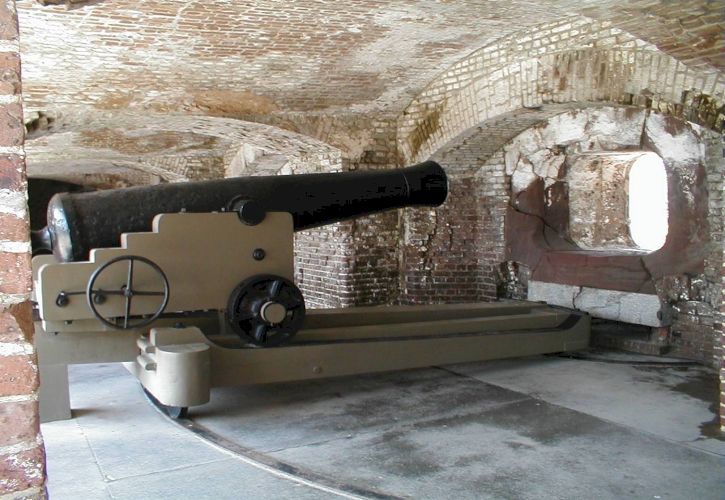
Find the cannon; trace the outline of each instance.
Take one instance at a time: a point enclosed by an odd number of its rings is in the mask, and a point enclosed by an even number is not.
[[[373,306],[331,309],[310,309],[294,280],[294,232],[389,209],[442,205],[448,194],[445,170],[432,161],[403,169],[384,171],[243,178],[131,188],[90,193],[58,194],[48,204],[48,226],[35,243],[53,254],[33,257],[34,292],[39,314],[35,338],[40,366],[40,408],[43,421],[69,418],[67,364],[122,361],[159,405],[177,417],[189,407],[209,402],[212,387],[300,380],[580,349],[588,346],[589,318],[584,314],[530,302]]]
[[[437,206],[445,201],[447,194],[447,180],[444,170],[435,162],[429,161],[408,168],[378,172],[370,171],[279,176],[246,177],[139,187],[86,193],[63,193],[53,196],[48,207],[48,226],[36,236],[34,248],[52,251],[60,261],[85,261],[91,249],[118,246],[121,233],[150,231],[154,217],[159,213],[236,211],[243,223],[252,224],[258,223],[264,212],[288,212],[292,215],[295,232],[389,209],[420,205]]]

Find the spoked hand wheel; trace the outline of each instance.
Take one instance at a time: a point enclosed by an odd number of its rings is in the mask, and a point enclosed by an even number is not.
[[[115,329],[133,329],[148,325],[157,319],[163,312],[168,304],[170,293],[168,279],[160,267],[148,258],[132,255],[128,255],[111,259],[96,269],[90,277],[86,290],[86,297],[88,305],[96,318],[103,323]],[[110,266],[123,261],[128,261],[126,281],[118,290],[109,290],[96,288],[96,282]],[[139,297],[147,297],[156,296],[160,297],[160,304],[150,316],[145,313],[138,321],[131,321],[132,316],[140,316],[139,314],[133,315],[133,299]],[[139,290],[134,287],[134,278],[138,268],[137,264],[152,270],[159,289],[155,290]],[[97,306],[103,304],[108,296],[123,296],[125,300],[123,316],[106,317],[98,311]]]

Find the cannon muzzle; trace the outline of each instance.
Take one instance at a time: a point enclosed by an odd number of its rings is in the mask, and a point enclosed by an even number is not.
[[[153,218],[160,213],[195,212],[210,212],[235,209],[247,210],[254,219],[260,211],[279,211],[292,213],[295,231],[316,227],[385,210],[411,206],[438,206],[447,198],[447,178],[441,166],[431,160],[408,168],[382,171],[363,171],[336,173],[249,177],[147,186],[85,193],[59,193],[51,199],[48,208],[48,226],[33,238],[37,249],[51,249],[59,261],[75,261],[86,260],[92,248],[119,247],[121,233],[151,231]]]

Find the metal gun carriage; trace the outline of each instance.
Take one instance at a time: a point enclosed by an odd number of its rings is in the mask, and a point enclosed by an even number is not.
[[[215,386],[308,379],[586,348],[589,332],[588,316],[528,302],[361,307],[342,309],[309,310],[294,280],[293,232],[389,209],[440,205],[447,197],[447,175],[437,162],[427,162],[401,170],[244,178],[133,188],[103,192],[55,195],[48,208],[48,227],[35,242],[53,254],[34,257],[35,292],[40,318],[37,342],[41,371],[41,419],[69,418],[67,364],[122,361],[162,406],[177,409],[207,403]]]

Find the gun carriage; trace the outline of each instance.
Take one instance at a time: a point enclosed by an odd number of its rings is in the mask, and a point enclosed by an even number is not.
[[[40,318],[36,338],[41,374],[41,418],[46,421],[70,417],[67,364],[121,361],[139,379],[145,390],[172,414],[181,415],[186,408],[209,402],[211,387],[289,381],[582,349],[588,345],[589,319],[586,315],[528,302],[367,307],[309,310],[294,280],[293,232],[402,206],[438,206],[448,197],[445,171],[434,162],[388,171],[241,178],[143,187],[98,192],[55,195],[48,206],[48,227],[34,236],[34,246],[54,253],[33,258],[36,299]]]

